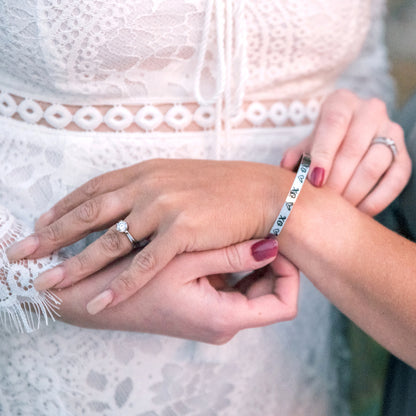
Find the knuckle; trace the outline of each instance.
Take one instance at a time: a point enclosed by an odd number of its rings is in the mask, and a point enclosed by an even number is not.
[[[114,282],[114,289],[116,293],[134,292],[137,289],[138,283],[131,274],[123,273],[125,274],[120,275],[118,279]]]
[[[404,140],[404,131],[402,127],[398,124],[394,122],[391,122],[390,129],[390,134],[394,140]]]
[[[379,114],[386,115],[387,113],[387,107],[384,101],[378,98],[374,97],[372,98],[370,98],[367,102],[368,106],[370,107],[372,111],[377,113]]]
[[[343,129],[347,127],[349,120],[349,118],[346,112],[340,109],[329,109],[323,114],[322,118],[323,122],[324,123],[331,128],[338,129]]]
[[[225,249],[225,254],[224,252],[226,262],[230,269],[236,271],[241,271],[243,267],[243,260],[240,252],[236,246],[230,246],[226,248]]]
[[[137,254],[134,258],[132,262],[132,264],[135,270],[141,273],[148,273],[153,271],[156,267],[156,261],[155,257],[152,252],[145,250],[143,250]]]
[[[45,235],[48,240],[53,243],[57,243],[62,240],[63,234],[63,228],[60,220],[49,225],[45,230]]]
[[[106,252],[114,255],[114,253],[118,253],[122,250],[123,246],[123,245],[122,241],[120,237],[124,237],[122,235],[114,230],[111,229],[106,233],[102,236],[101,240],[102,247]]]
[[[93,178],[87,182],[85,184],[82,189],[83,192],[86,197],[92,197],[96,195],[100,192],[103,182],[103,177],[102,175]]]
[[[99,213],[100,209],[99,208],[99,203],[95,198],[90,200],[89,200],[80,205],[75,211],[75,215],[78,220],[82,222],[89,223],[93,222],[97,217]]]
[[[66,262],[66,269],[69,271],[68,276],[84,275],[83,274],[90,269],[90,258],[88,254],[84,252],[83,251]]]
[[[340,100],[340,101],[356,99],[356,95],[349,90],[347,89],[341,88],[337,90],[332,94],[333,99]]]
[[[160,212],[164,213],[168,213],[172,211],[174,209],[176,197],[172,194],[170,193],[166,193],[162,191],[157,195],[155,199],[155,203],[156,209]],[[152,189],[156,187],[151,185]]]
[[[315,162],[316,166],[324,167],[325,169],[326,165],[330,165],[334,157],[333,153],[327,147],[319,146],[319,149],[318,147],[316,148],[311,152],[312,156],[312,160]]]

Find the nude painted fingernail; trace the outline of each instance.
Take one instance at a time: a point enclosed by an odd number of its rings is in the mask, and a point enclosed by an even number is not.
[[[54,214],[53,209],[51,209],[40,216],[37,221],[35,225],[35,231],[37,231],[42,228],[50,224],[52,221],[54,217]]]
[[[34,281],[34,287],[37,291],[41,291],[49,289],[53,287],[64,280],[64,267],[56,267],[49,270],[39,275]]]
[[[321,187],[323,183],[325,174],[325,170],[323,168],[319,167],[315,167],[312,172],[310,178],[310,182],[316,187]]]
[[[93,299],[88,303],[86,307],[89,314],[94,315],[102,311],[103,310],[113,301],[114,295],[113,291],[111,289],[107,289]]]
[[[39,245],[39,240],[37,236],[33,234],[9,247],[6,251],[6,254],[8,258],[9,262],[14,262],[22,259],[34,253]]]
[[[253,256],[256,261],[263,261],[272,258],[276,256],[278,251],[278,241],[274,238],[269,238],[259,241],[252,245],[251,250]]]

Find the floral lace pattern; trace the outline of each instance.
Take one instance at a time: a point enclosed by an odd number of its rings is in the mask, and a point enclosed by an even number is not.
[[[108,0],[99,2],[90,0],[28,0],[24,1],[6,0],[0,4],[0,77],[4,86],[12,93],[24,92],[28,98],[70,104],[124,104],[128,102],[147,104],[155,103],[195,101],[194,89],[197,72],[198,53],[203,36],[204,20],[208,2],[204,0]],[[245,54],[238,50],[239,32],[233,35],[234,42],[229,47],[236,68],[247,65],[247,73],[240,81],[246,88],[246,98],[252,100],[270,99],[283,100],[325,93],[336,78],[358,53],[369,27],[371,1],[332,2],[317,0],[290,1],[246,0],[244,10],[240,11],[239,20],[247,29],[247,42],[243,43]],[[218,61],[227,57],[218,56],[217,36],[239,11],[237,4],[231,0],[231,10],[221,1],[214,0],[219,4],[207,29],[210,33],[201,76],[204,95],[210,96],[219,76]],[[231,83],[234,75],[229,74],[227,82]],[[222,12],[226,19],[219,19]],[[170,77],[163,76],[166,70]]]
[[[341,329],[332,319],[331,306],[307,280],[303,278],[299,304],[299,315],[295,321],[241,332],[229,344],[219,347],[154,335],[81,329],[59,322],[52,322],[31,334],[3,335],[0,345],[0,414],[7,416],[23,415],[190,416],[272,415],[291,416],[348,415],[348,407],[339,391],[344,390],[345,362],[348,356]],[[53,104],[86,106],[173,103],[195,103],[194,84],[207,2],[202,0],[78,0],[5,0],[0,3],[0,68],[1,90],[18,96]],[[341,78],[340,83],[363,95],[391,95],[391,81],[387,75],[382,22],[383,0],[340,2],[317,0],[288,1],[246,0],[243,20],[236,27],[246,26],[246,56],[224,32],[224,54],[217,53],[215,44],[222,20],[237,10],[235,1],[214,1],[216,8],[210,23],[207,49],[201,75],[204,96],[209,96],[215,87],[219,59],[226,58],[234,60],[235,67],[248,72],[234,85],[226,75],[224,95],[244,86],[248,101],[302,99],[331,90],[334,80],[357,55],[371,22],[371,30],[360,55]],[[278,163],[285,149],[310,134],[313,124],[269,128],[172,133],[152,131],[129,133],[77,132],[53,129],[0,116],[0,205],[4,206],[30,230],[36,218],[49,206],[88,179],[104,172],[154,157],[226,158]]]

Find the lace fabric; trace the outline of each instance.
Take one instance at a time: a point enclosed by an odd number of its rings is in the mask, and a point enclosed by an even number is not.
[[[245,87],[245,100],[280,100],[300,98],[327,92],[337,77],[358,54],[369,28],[371,1],[353,0],[347,3],[315,0],[295,2],[291,1],[247,0],[243,11],[235,5],[241,2],[217,1],[209,26],[204,28],[205,15],[208,2],[204,0],[115,0],[97,1],[85,0],[74,2],[67,0],[3,0],[0,5],[0,78],[4,87],[13,94],[43,101],[79,105],[184,102],[195,101],[194,93],[203,31],[207,31],[207,49],[201,70],[201,93],[203,97],[214,97],[219,75],[219,61],[227,59],[218,50],[218,32],[225,31],[223,48],[229,47],[233,69],[244,68],[240,81],[236,83],[234,70],[224,82],[231,87],[232,95],[239,96],[238,86]],[[238,15],[238,23],[230,42],[226,22],[234,21]],[[241,38],[241,26],[246,27],[246,40]],[[225,18],[217,24],[221,12]]]
[[[33,228],[34,220],[48,207],[85,181],[101,173],[152,158],[216,158],[249,160],[278,164],[285,149],[306,137],[313,130],[313,123],[234,129],[217,128],[222,117],[226,122],[229,115],[223,107],[228,93],[230,111],[238,100],[238,89],[243,88],[245,101],[303,101],[331,90],[335,81],[363,96],[376,95],[391,99],[391,80],[388,76],[383,38],[382,16],[384,4],[383,0],[340,2],[325,0],[292,1],[246,0],[243,19],[233,20],[235,28],[246,25],[245,53],[226,30],[227,12],[237,13],[235,2],[217,0],[207,29],[208,41],[201,74],[202,97],[215,97],[219,67],[217,9],[224,14],[224,60],[242,70],[241,77],[231,82],[229,69],[226,64],[224,92],[215,106],[216,125],[201,131],[182,131],[109,132],[60,130],[0,116],[0,203],[19,219],[24,235]],[[267,415],[296,416],[348,415],[348,408],[340,392],[345,390],[346,362],[348,355],[340,326],[332,320],[331,306],[307,279],[303,278],[299,304],[299,315],[295,321],[241,332],[227,345],[216,347],[183,340],[145,334],[81,329],[59,322],[52,322],[29,335],[17,333],[3,338],[0,344],[0,415],[57,415],[152,416],[184,415],[199,416]],[[16,96],[63,106],[191,104],[196,102],[195,84],[207,2],[186,0],[79,0],[3,0],[0,4],[0,89]],[[36,263],[29,266],[29,280],[38,273]],[[7,282],[14,280],[17,273],[8,273]],[[21,299],[11,296],[14,305],[20,306]],[[1,210],[4,223],[12,217]],[[0,259],[3,269],[7,264],[3,254]]]
[[[94,131],[139,131],[143,132],[166,131],[189,131],[208,130],[214,128],[216,124],[216,109],[214,105],[180,104],[148,105],[140,107],[118,106],[86,106],[78,107],[40,102],[11,95],[4,91],[0,91],[0,114],[6,117],[11,117],[33,124],[40,124],[59,129]],[[230,120],[232,128],[265,127],[271,127],[308,124],[315,122],[319,114],[322,98],[308,100],[304,102],[297,100],[288,103],[280,102],[257,102],[245,103],[240,109],[238,114]]]
[[[50,318],[54,321],[60,301],[56,296],[49,292],[38,293],[33,286],[33,282],[39,273],[58,264],[61,260],[55,253],[46,258],[31,261],[25,260],[14,263],[8,261],[5,250],[12,244],[28,234],[27,228],[13,217],[4,207],[0,206],[0,262],[1,266],[0,273],[0,318],[3,328],[23,332],[30,332],[40,328],[42,317],[47,325]]]

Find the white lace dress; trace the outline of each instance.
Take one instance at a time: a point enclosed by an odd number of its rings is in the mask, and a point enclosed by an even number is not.
[[[349,356],[329,303],[303,278],[298,317],[295,321],[242,332],[226,345],[216,346],[148,334],[82,329],[49,319],[59,305],[53,297],[35,292],[31,283],[39,272],[60,260],[56,255],[40,261],[10,265],[2,252],[12,241],[30,232],[36,218],[56,201],[88,179],[103,172],[153,157],[176,157],[242,159],[278,164],[285,148],[310,134],[322,100],[337,82],[365,96],[376,95],[391,101],[392,91],[383,44],[383,0],[238,0],[0,0],[0,313],[3,323],[0,347],[0,414],[13,416],[102,415],[150,416],[197,415],[323,416],[348,414],[342,383],[343,363]],[[31,305],[33,313],[24,312],[22,304]]]

